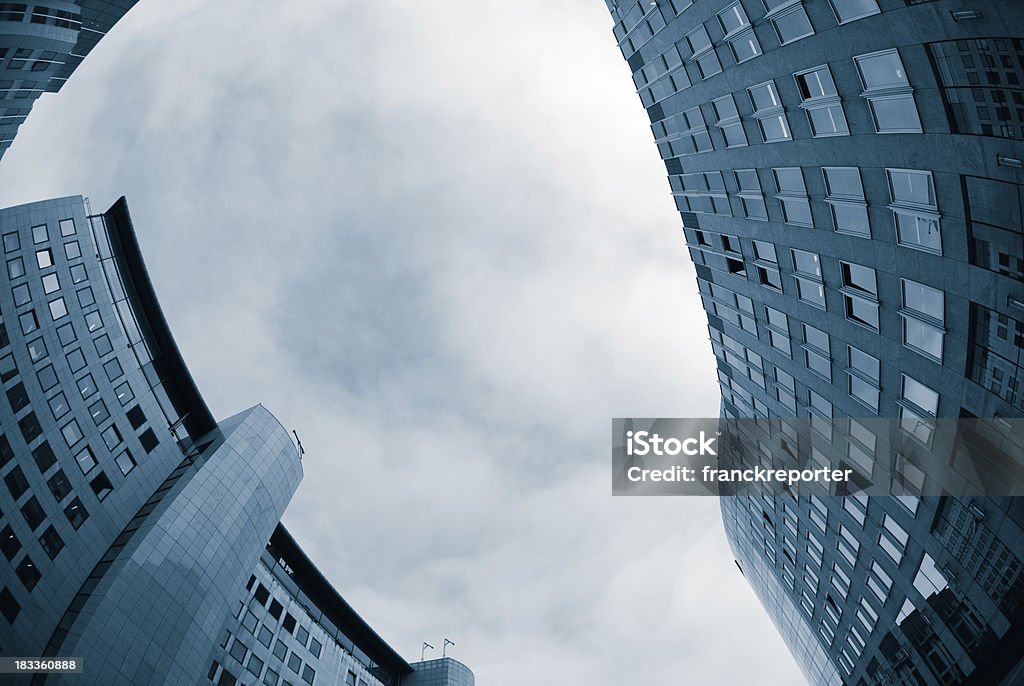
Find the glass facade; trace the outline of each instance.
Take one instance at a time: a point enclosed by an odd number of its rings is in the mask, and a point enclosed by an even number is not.
[[[966,14],[947,2],[766,0],[731,2],[672,3],[605,0],[615,22],[614,36],[631,71],[645,70],[652,57],[676,49],[692,85],[645,106],[657,139],[661,123],[683,113],[712,123],[702,144],[681,154],[664,135],[657,146],[675,193],[708,324],[726,418],[808,418],[806,433],[767,423],[753,462],[811,467],[838,453],[854,472],[853,482],[817,496],[798,493],[782,497],[734,496],[720,499],[726,530],[739,566],[813,685],[1015,684],[1022,668],[1024,624],[1024,515],[1015,499],[921,497],[929,479],[919,465],[931,446],[950,440],[952,461],[1017,459],[1003,449],[1013,441],[998,418],[1020,417],[1024,307],[1020,119],[1015,103],[1024,71],[1018,36],[1024,35],[1024,4],[978,0]],[[937,418],[988,418],[984,428],[940,437]],[[881,481],[894,496],[866,498],[856,491]],[[637,32],[625,18],[641,16],[653,30]],[[735,43],[747,31],[756,50]],[[878,429],[884,417],[899,437]]]

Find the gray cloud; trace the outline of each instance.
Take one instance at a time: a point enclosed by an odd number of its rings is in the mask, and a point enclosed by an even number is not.
[[[238,1],[161,3],[146,0],[105,39],[59,95],[43,98],[0,168],[0,199],[5,205],[85,191],[97,209],[127,194],[161,301],[195,377],[219,417],[261,400],[304,439],[306,476],[285,521],[336,586],[401,653],[416,659],[421,641],[450,636],[482,684],[559,683],[794,684],[801,678],[731,559],[714,500],[611,499],[608,467],[610,416],[708,416],[719,411],[713,363],[691,264],[647,123],[600,2],[357,3],[322,0],[256,6]]]

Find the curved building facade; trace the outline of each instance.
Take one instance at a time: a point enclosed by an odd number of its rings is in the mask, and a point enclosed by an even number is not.
[[[7,563],[0,566],[0,657],[77,657],[83,659],[82,673],[11,676],[12,682],[112,684],[123,683],[399,686],[418,674],[338,595],[279,522],[302,477],[301,455],[287,430],[261,405],[216,423],[195,385],[170,332],[145,267],[125,200],[94,216],[83,197],[68,197],[0,210],[0,239],[5,254],[0,282],[0,473],[0,550]],[[464,675],[450,683],[464,686]]]
[[[987,419],[985,435],[952,435],[949,464],[982,455],[1020,466],[1019,439],[1008,421],[1024,413],[1024,239],[1024,4],[987,0],[737,0],[608,1],[618,45],[626,58],[666,170],[695,267],[720,381],[723,417],[807,418],[809,429],[800,435],[766,431],[757,459],[806,467],[838,453],[862,483],[884,483],[894,497],[867,498],[835,490],[825,497],[721,498],[726,530],[739,564],[812,684],[1015,684],[1024,681],[1024,561],[1024,508],[1014,498],[920,497],[934,492],[920,463],[942,441],[940,418]]]
[[[12,143],[19,127],[25,121],[35,100],[45,92],[57,92],[100,40],[139,0],[45,0],[45,2],[0,2],[0,159]]]

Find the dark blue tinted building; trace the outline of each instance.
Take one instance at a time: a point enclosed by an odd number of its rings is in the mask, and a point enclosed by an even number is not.
[[[869,499],[837,491],[823,497],[722,498],[725,526],[739,563],[812,684],[1021,684],[1024,649],[1024,510],[1017,500],[930,496],[922,459],[936,443],[939,418],[986,418],[986,434],[956,437],[950,460],[995,459],[1021,462],[1009,418],[1021,417],[1024,334],[1024,248],[1021,219],[1024,196],[1024,4],[989,0],[970,2],[899,0],[606,0],[614,19],[614,33],[647,113],[694,262],[727,417],[808,419],[808,432],[766,431],[753,461],[815,467],[838,453],[862,483],[883,483],[895,497]],[[885,432],[865,420],[892,419]]]

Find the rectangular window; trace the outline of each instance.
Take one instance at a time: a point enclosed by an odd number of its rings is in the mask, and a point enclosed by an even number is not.
[[[877,413],[880,393],[880,364],[878,359],[853,346],[848,346],[848,354],[849,394]]]
[[[734,171],[739,190],[737,194],[741,201],[745,218],[761,221],[768,221],[768,215],[756,169]]]
[[[809,227],[813,225],[809,201],[801,169],[797,167],[790,168],[776,168],[772,170],[778,192],[776,197],[782,205],[785,222],[790,224]]]
[[[745,146],[748,144],[740,117],[733,96],[729,94],[711,101],[717,119],[716,126],[721,130],[729,148]]]
[[[721,66],[705,26],[701,25],[686,35],[685,40],[691,52],[691,62],[695,63],[698,71],[702,79],[706,79],[722,71]]]
[[[762,135],[762,139],[764,143],[787,141],[792,138],[786,115],[773,80],[746,89],[754,111],[753,115],[757,120]]]
[[[794,75],[802,98],[801,107],[806,111],[813,137],[822,137],[842,135],[849,135],[849,129],[836,87],[827,64]]]
[[[762,0],[767,11],[766,18],[771,20],[780,43],[784,45],[813,34],[814,30],[804,8],[801,0]]]
[[[877,133],[921,133],[922,129],[911,87],[897,49],[892,49],[854,57],[863,87],[862,97],[867,99]]]
[[[867,237],[871,235],[866,203],[859,169],[855,167],[824,167],[823,171],[827,193],[826,202],[830,205],[834,227],[837,232],[846,233]]]
[[[718,13],[719,22],[725,34],[724,38],[730,44],[734,57],[738,64],[761,54],[761,48],[753,31],[750,21],[740,3],[736,2]]]
[[[903,320],[903,344],[908,347],[938,362],[942,360],[944,332],[944,293],[939,290],[911,280],[901,279],[902,288],[903,308],[900,313]]]
[[[934,185],[931,172],[918,170],[886,169],[891,201],[889,208],[893,213],[898,242],[905,246],[941,255],[940,216],[938,210]]]
[[[839,23],[841,24],[849,22],[879,13],[880,10],[875,0],[830,0],[834,12]]]

